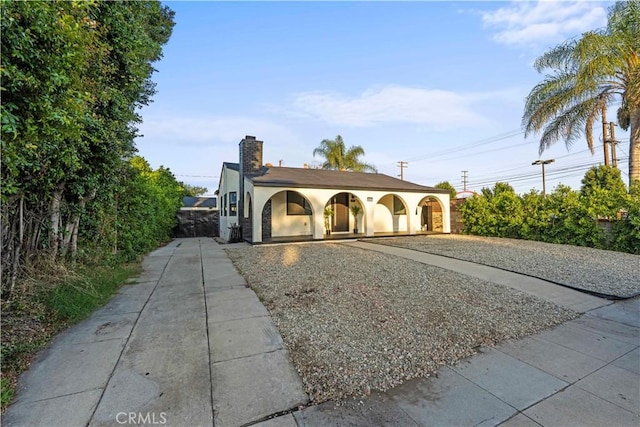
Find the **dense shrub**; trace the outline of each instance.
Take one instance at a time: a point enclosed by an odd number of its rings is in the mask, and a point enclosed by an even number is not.
[[[557,186],[552,193],[545,196],[533,190],[523,195],[517,195],[511,186],[504,183],[496,183],[493,189],[483,188],[480,194],[466,200],[460,208],[464,223],[464,233],[485,236],[506,237],[611,249],[633,253],[640,253],[640,184],[635,183],[628,193],[618,170],[607,166],[592,167],[585,175],[580,191],[574,191],[570,187],[562,185]],[[608,233],[599,223],[608,221],[612,223],[611,229]]]
[[[75,264],[82,257],[94,259],[109,257],[121,247],[150,248],[139,241],[126,242],[115,234],[119,228],[126,234],[126,227],[134,223],[123,214],[123,206],[130,209],[131,199],[145,195],[147,204],[159,203],[158,209],[164,211],[174,194],[159,195],[168,187],[157,178],[157,186],[148,188],[138,183],[139,177],[130,170],[129,161],[135,152],[136,124],[140,122],[139,109],[148,104],[155,93],[152,64],[162,58],[162,48],[169,40],[172,31],[174,12],[157,1],[115,2],[21,1],[1,0],[0,15],[2,34],[0,51],[2,87],[0,141],[2,148],[0,199],[1,232],[1,291],[4,300],[11,299],[14,290],[32,263],[48,259],[54,262]],[[146,219],[154,224],[138,224],[150,232],[149,239],[157,241],[167,222],[147,213]],[[143,203],[134,204],[137,208],[126,212],[135,215]],[[103,240],[94,242],[86,237],[92,236]]]

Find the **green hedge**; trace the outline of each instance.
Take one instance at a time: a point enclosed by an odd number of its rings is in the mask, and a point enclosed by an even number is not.
[[[533,190],[523,195],[516,194],[512,187],[505,183],[496,183],[493,189],[483,188],[480,194],[467,199],[460,207],[466,234],[524,239],[616,250],[640,255],[640,183],[635,183],[628,191],[621,178],[619,170],[606,166],[592,167],[585,175],[580,191],[574,191],[569,186],[560,185],[550,194],[545,196]],[[611,225],[610,232],[600,225],[601,221],[609,221]]]

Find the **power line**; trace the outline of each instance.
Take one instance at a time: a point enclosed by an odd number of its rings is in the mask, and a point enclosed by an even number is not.
[[[512,174],[504,175],[510,172],[526,170],[527,165],[523,163],[523,164],[516,167],[503,170],[495,171],[490,174],[479,175],[475,176],[477,180],[481,181],[492,180],[497,179],[495,178],[505,179],[501,177],[510,177],[514,175]],[[569,153],[565,155],[555,157],[556,160],[565,158],[575,156],[586,153],[590,151],[589,149],[585,149],[577,152]],[[574,164],[563,164],[563,166],[571,166]],[[579,162],[584,163],[584,160],[579,160]],[[523,174],[517,174],[514,176],[520,176]]]
[[[415,162],[438,157],[467,150],[473,148],[490,144],[525,133],[519,129],[515,129],[510,131],[477,141],[469,143],[456,147],[449,148],[408,159],[408,161]]]
[[[525,182],[531,180],[539,180],[539,173],[532,173],[520,174],[505,176],[494,176],[493,178],[489,178],[478,180],[474,180],[470,183],[475,187],[480,186],[484,186],[494,184],[497,182],[507,182],[511,183],[516,182]],[[552,178],[564,177],[577,175],[577,172],[586,170],[601,162],[585,162],[578,164],[554,169],[546,171],[546,176]]]

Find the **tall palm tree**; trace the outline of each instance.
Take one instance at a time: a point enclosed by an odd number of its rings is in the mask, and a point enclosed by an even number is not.
[[[347,149],[341,136],[338,134],[334,140],[326,139],[322,140],[320,146],[314,149],[313,153],[314,157],[317,155],[324,157],[325,161],[322,166],[323,169],[342,170],[348,170],[358,172],[377,172],[377,169],[372,165],[360,161],[359,158],[365,154],[364,149],[360,146],[352,146]]]
[[[600,117],[605,123],[607,107],[619,101],[618,124],[624,129],[630,129],[629,168],[629,183],[640,178],[640,0],[626,2],[618,2],[610,9],[607,28],[584,33],[580,39],[568,41],[552,49],[537,59],[534,65],[538,72],[551,71],[542,82],[535,86],[527,97],[522,122],[526,136],[543,130],[539,147],[540,153],[563,138],[568,148],[584,131],[588,146],[593,154],[593,125]]]

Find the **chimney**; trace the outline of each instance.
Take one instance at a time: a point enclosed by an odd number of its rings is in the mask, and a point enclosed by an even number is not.
[[[258,174],[262,168],[263,154],[263,141],[256,140],[255,136],[251,136],[247,135],[239,144],[240,149],[239,152],[239,168],[241,176]]]
[[[256,137],[247,135],[239,144],[239,193],[237,197],[238,202],[237,207],[237,211],[239,224],[243,224],[244,220],[244,177],[256,175],[260,173],[262,167],[263,155],[263,141],[256,140]]]

